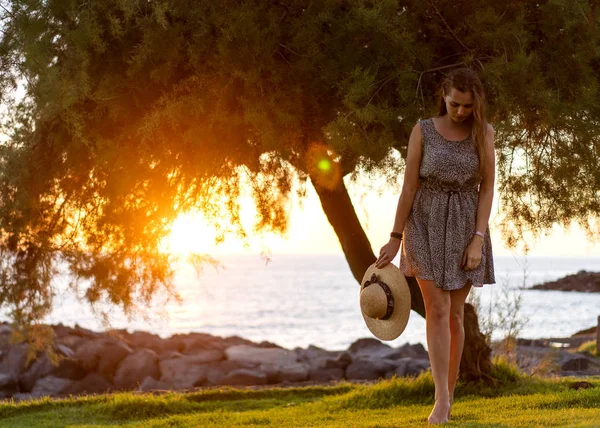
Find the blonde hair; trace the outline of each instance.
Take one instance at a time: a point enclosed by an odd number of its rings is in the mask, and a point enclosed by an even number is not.
[[[467,68],[460,68],[452,71],[443,79],[440,85],[441,92],[439,98],[440,102],[438,115],[443,116],[447,114],[446,103],[445,105],[444,96],[450,93],[451,88],[455,88],[461,92],[472,92],[474,101],[472,116],[469,120],[472,121],[472,133],[478,152],[480,165],[478,174],[483,175],[487,157],[485,140],[487,130],[486,107],[486,98],[483,85],[478,75],[474,70]]]

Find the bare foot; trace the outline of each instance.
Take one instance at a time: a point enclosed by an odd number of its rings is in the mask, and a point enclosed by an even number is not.
[[[451,418],[451,411],[453,403],[453,402],[452,398],[450,401],[448,410],[447,415],[447,419],[450,420]]]
[[[448,422],[448,417],[450,410],[450,405],[449,401],[444,401],[446,402],[436,400],[434,407],[428,419],[429,424],[440,424]]]

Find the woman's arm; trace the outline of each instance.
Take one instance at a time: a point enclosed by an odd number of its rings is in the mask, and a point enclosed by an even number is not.
[[[422,136],[420,124],[418,122],[413,128],[409,139],[403,185],[397,207],[394,224],[392,231],[400,233],[404,230],[405,224],[411,210],[415,194],[419,184],[419,173],[422,151]],[[380,268],[386,265],[392,261],[396,255],[399,249],[401,240],[394,238],[390,238],[389,242],[381,248],[379,257],[376,262],[376,267]]]
[[[476,230],[484,234],[487,228],[491,210],[494,190],[495,174],[494,130],[492,126],[488,124],[488,128],[486,134],[486,163],[481,183],[480,182],[476,222]],[[477,268],[481,262],[481,258],[483,242],[483,237],[475,234],[464,253],[461,265],[465,270],[471,270]]]

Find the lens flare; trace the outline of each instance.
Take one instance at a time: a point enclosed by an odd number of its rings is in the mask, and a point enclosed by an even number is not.
[[[332,167],[331,162],[329,159],[321,159],[318,163],[317,165],[318,169],[324,172],[328,172],[330,171]]]
[[[307,169],[314,185],[326,188],[332,190],[338,186],[342,178],[340,163],[334,160],[337,156],[328,146],[322,143],[315,142],[310,145],[307,151],[306,156]]]

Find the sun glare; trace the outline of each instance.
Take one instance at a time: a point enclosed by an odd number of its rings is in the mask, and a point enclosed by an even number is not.
[[[194,253],[202,254],[214,252],[215,248],[215,240],[216,236],[215,232],[207,223],[201,215],[195,214],[182,214],[177,217],[172,226],[171,232],[166,239],[165,246],[165,251],[177,255],[188,255]]]

